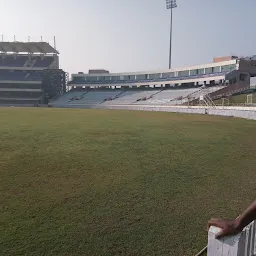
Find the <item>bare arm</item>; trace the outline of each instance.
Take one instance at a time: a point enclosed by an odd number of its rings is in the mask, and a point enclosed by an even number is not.
[[[223,230],[219,233],[218,233],[216,237],[219,238],[226,236],[233,235],[238,233],[242,231],[245,226],[246,226],[254,220],[256,219],[256,201],[254,201],[238,218],[234,220],[222,219],[211,219],[208,223],[208,230],[210,226],[215,226],[220,228]]]

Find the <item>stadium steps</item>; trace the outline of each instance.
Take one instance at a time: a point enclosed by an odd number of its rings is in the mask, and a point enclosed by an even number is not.
[[[33,67],[36,61],[36,59],[32,60],[34,59],[29,59],[25,62],[24,67]]]
[[[121,96],[128,90],[130,89],[126,89],[122,91],[110,99],[105,99],[98,104],[102,104],[106,102],[107,101],[112,101],[119,98]]]
[[[80,100],[84,98],[84,96],[90,92],[90,89],[88,89],[85,93],[81,94],[78,100]],[[70,99],[67,103],[73,102],[74,100],[75,99]]]
[[[187,96],[187,102],[184,102],[184,104],[195,105],[199,104],[200,100],[200,96],[207,97],[207,100],[211,100],[209,101],[213,102],[213,100],[210,95],[213,93],[214,93],[225,88],[226,86],[223,85],[223,84],[208,88],[201,88],[199,91],[195,92],[199,94],[195,96],[197,97],[193,97],[193,99],[189,99]],[[191,93],[190,97],[193,96]],[[214,104],[215,103],[211,104],[214,105]]]
[[[126,89],[124,90],[115,96],[114,99],[117,99],[118,98],[127,91],[130,89]]]
[[[146,101],[151,99],[156,95],[164,91],[166,89],[164,88],[160,90],[154,93],[153,93],[150,95],[146,97],[140,98],[138,99],[134,102],[132,103],[134,104],[140,101]]]
[[[27,73],[25,76],[25,80],[29,78],[28,77],[30,76],[30,73]]]
[[[76,101],[76,102],[69,103],[69,105],[79,105],[93,106],[100,105],[101,102],[105,99],[114,97],[117,95],[117,91],[112,89],[108,90],[102,90],[94,89],[96,90],[91,89],[87,94],[82,97],[79,97]]]
[[[240,94],[249,89],[248,85],[242,84],[238,82],[233,84],[227,85],[224,83],[225,86],[218,90],[216,90],[208,94],[208,95],[212,101],[215,101],[220,99],[225,98],[231,97],[236,94]]]
[[[145,101],[145,104],[156,105],[176,105],[179,98],[179,105],[182,104],[182,99],[188,95],[194,93],[198,91],[198,88],[189,88],[185,89],[167,89],[163,90],[156,95],[152,98],[147,101]]]
[[[187,95],[188,96],[183,97],[182,101],[182,105],[185,104],[189,103],[189,104],[195,100],[199,99],[200,95],[200,93],[204,93],[205,90],[206,89],[201,87],[200,89]],[[173,102],[175,100],[174,98]]]
[[[154,93],[150,96],[153,97],[158,94],[159,94],[167,89],[165,88],[164,88],[160,90],[155,93]]]
[[[206,96],[205,94],[204,101],[206,105],[206,106],[215,108],[216,106],[214,102],[212,100],[208,94]]]

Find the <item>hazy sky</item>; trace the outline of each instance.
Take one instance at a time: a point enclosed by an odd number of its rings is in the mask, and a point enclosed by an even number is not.
[[[8,41],[13,40],[13,35],[16,34],[16,40],[25,41],[30,34],[32,41],[39,41],[41,36],[52,44],[54,34],[57,40],[57,48],[60,52],[60,58],[61,68],[70,73],[81,71],[85,72],[93,68],[103,68],[108,69],[112,72],[150,70],[168,68],[170,12],[165,9],[165,0],[60,0],[1,0],[0,19],[0,33],[4,34],[4,39]],[[232,54],[243,55],[256,54],[256,34],[255,30],[256,22],[255,18],[256,0],[177,0],[178,8],[174,10],[173,25],[173,67],[180,67],[186,65],[209,63],[214,56],[228,55]]]

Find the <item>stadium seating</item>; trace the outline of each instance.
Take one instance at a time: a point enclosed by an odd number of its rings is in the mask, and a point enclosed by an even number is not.
[[[14,71],[6,70],[0,70],[0,80],[20,81],[39,81],[43,78],[41,78],[41,73],[38,71],[26,71],[18,70]]]
[[[14,42],[0,42],[0,89],[0,104],[20,104],[43,103],[47,103],[49,98],[56,98],[62,92],[65,87],[66,78],[62,72],[61,76],[55,69],[59,69],[58,53],[60,53],[46,42]],[[45,72],[45,79],[43,83],[43,72]],[[63,79],[57,81],[57,77]],[[58,85],[59,83],[59,88],[54,88]]]
[[[83,94],[87,92],[86,90],[84,91],[71,91],[66,93],[60,97],[56,100],[52,101],[56,104],[67,104],[73,100],[71,99],[77,98],[81,98]]]
[[[182,104],[183,102],[183,97],[188,97],[186,96],[191,95],[199,91],[199,88],[195,88],[191,89],[176,89],[164,90],[159,93],[155,95],[150,99],[145,101],[138,102],[138,104],[178,104]]]
[[[223,97],[227,97],[231,96],[236,93],[240,93],[248,89],[249,87],[249,85],[247,86],[242,83],[236,83],[231,85],[225,86],[224,85],[221,89],[214,91],[213,91],[208,95],[210,96],[212,100],[216,100],[221,98]]]
[[[54,60],[53,56],[45,56],[42,58],[39,56],[32,56],[30,60],[28,55],[2,55],[0,58],[0,66],[9,67],[27,67],[25,66],[34,67],[43,67],[47,68]],[[28,64],[29,62],[29,66]]]
[[[86,106],[94,106],[99,104],[101,107],[113,105],[138,104],[153,105],[178,105],[186,103],[189,101],[199,99],[200,96],[204,96],[210,94],[223,88],[223,86],[215,86],[213,87],[182,89],[125,89],[114,90],[112,89],[92,89],[77,91],[71,91],[65,94],[55,101],[53,101],[53,104],[62,104],[69,106],[73,105]]]
[[[16,55],[18,56],[12,55],[8,55],[4,56],[4,54],[0,59],[0,66],[15,67],[23,67],[25,63],[28,59],[28,56]]]
[[[134,90],[130,89],[132,90],[128,90],[123,93],[117,98],[111,101],[107,101],[103,104],[109,105],[122,104],[131,104],[135,103],[139,100],[139,102],[141,102],[140,100],[143,99],[149,98],[150,97],[154,94],[161,91],[160,90]]]
[[[40,81],[42,80],[42,76],[41,72],[35,71],[30,71],[26,77],[25,80],[34,81]]]
[[[28,90],[21,91],[23,90],[17,91],[13,91],[15,90],[9,91],[2,91],[1,89],[0,94],[0,98],[29,98],[27,99],[34,98],[39,98],[41,94],[41,91],[26,91]]]
[[[99,104],[115,96],[120,93],[120,90],[113,90],[109,89],[111,90],[90,90],[89,92],[85,92],[82,94],[80,94],[80,99],[79,96],[73,97],[73,100],[71,97],[69,104],[81,104],[92,105]]]
[[[35,65],[34,63],[33,67],[48,67],[53,61],[54,60],[52,56],[46,56],[48,57],[40,58],[42,57],[37,57],[36,60]]]
[[[0,91],[3,87],[3,89],[11,89],[9,90],[16,89],[41,89],[41,84],[37,83],[18,83],[12,82],[14,83],[0,83]]]
[[[8,105],[12,106],[15,105],[19,105],[23,106],[24,104],[31,105],[29,106],[36,104],[40,103],[39,102],[39,99],[30,98],[32,99],[26,98],[0,98],[0,105]]]

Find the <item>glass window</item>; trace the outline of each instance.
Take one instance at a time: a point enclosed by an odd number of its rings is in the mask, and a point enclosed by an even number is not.
[[[123,76],[124,80],[135,80],[135,75],[125,75]]]
[[[170,72],[166,73],[163,73],[162,76],[163,78],[167,78],[174,77],[175,76],[175,72]]]
[[[85,81],[85,77],[73,77],[73,82],[84,82]]]
[[[87,76],[86,79],[86,81],[97,81],[97,76]]]
[[[150,79],[159,79],[161,76],[161,74],[159,73],[155,74],[149,74],[148,77]]]
[[[105,81],[105,77],[103,76],[99,76],[98,79],[100,81]]]
[[[213,73],[219,73],[220,71],[220,66],[216,66],[218,67],[213,67]]]
[[[110,78],[112,77],[108,76],[105,76],[105,81],[110,81]]]
[[[120,76],[112,76],[111,79],[113,81],[119,81],[120,80]]]
[[[204,69],[202,68],[203,69],[198,69],[198,74],[202,75],[203,73],[204,75]]]
[[[182,77],[189,76],[189,70],[184,70],[186,71],[179,71],[178,73],[178,77]]]
[[[193,76],[194,76],[198,74],[198,70],[196,69],[194,70],[190,70],[190,75]]]
[[[138,74],[140,75],[136,75],[136,80],[143,80],[147,79],[147,74]]]
[[[124,77],[123,75],[123,80],[127,81],[127,80],[131,81],[129,80],[135,80],[135,75],[125,75]]]
[[[205,74],[211,74],[213,70],[213,68],[211,66],[210,68],[206,68],[205,70]]]
[[[221,70],[222,72],[226,72],[234,70],[236,67],[236,65],[234,64],[230,65],[221,66]]]
[[[128,75],[124,75],[123,78],[125,80],[130,80],[130,76]]]

